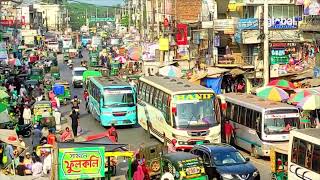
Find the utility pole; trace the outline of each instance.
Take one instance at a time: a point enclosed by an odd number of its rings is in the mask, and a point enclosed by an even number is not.
[[[66,21],[67,25],[67,31],[69,27],[69,16],[68,7],[66,10],[67,18],[66,19],[67,23]]]
[[[140,0],[140,28],[141,36],[144,37],[144,31],[145,33],[144,26],[144,0]],[[140,39],[143,40],[143,38]]]
[[[130,28],[131,24],[131,18],[132,20],[131,11],[131,0],[129,0],[128,3],[128,7],[129,13],[128,11],[129,17],[129,21],[128,25],[129,27],[127,28]]]
[[[270,70],[269,63],[269,35],[268,18],[269,20],[268,13],[268,0],[264,0],[264,18],[263,16],[264,22],[263,21],[264,25],[263,23],[264,29],[263,27],[264,33],[264,46],[263,65],[264,73],[263,71],[264,77],[264,85],[267,85],[269,82],[269,68]]]
[[[86,23],[86,25],[89,29],[89,21],[88,16],[88,12],[87,7],[85,13]]]
[[[158,1],[160,0],[156,0],[156,11],[157,15],[156,13],[157,23],[157,36],[159,39],[160,34],[160,30],[159,19],[159,2]]]

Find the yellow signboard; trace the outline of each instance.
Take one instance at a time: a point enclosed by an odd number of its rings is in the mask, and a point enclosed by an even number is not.
[[[213,96],[213,94],[184,94],[182,95],[175,95],[174,98],[177,102],[178,101],[195,100],[204,100],[211,99]]]
[[[168,51],[169,49],[169,39],[167,38],[160,38],[159,41],[159,50],[162,51]]]

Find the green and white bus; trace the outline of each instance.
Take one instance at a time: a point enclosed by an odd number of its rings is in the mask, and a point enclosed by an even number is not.
[[[264,100],[254,95],[239,93],[227,93],[219,96],[219,100],[221,103],[221,107],[226,107],[223,112],[222,120],[228,119],[233,125],[235,129],[234,132],[234,144],[252,153],[255,157],[264,156],[270,156],[270,147],[279,145],[280,146],[288,145],[290,130],[295,129],[299,127],[300,118],[299,110],[294,106],[283,103]]]
[[[288,156],[288,180],[316,180],[320,179],[320,129],[314,129],[308,128],[310,129],[304,129],[294,130],[290,132],[290,136]]]
[[[136,93],[135,88],[128,83],[116,77],[106,78],[108,77],[90,77],[88,83],[89,100],[88,103],[88,110],[93,116],[96,119],[100,122],[102,126],[110,126],[111,124],[118,125],[134,125],[137,123],[136,102]]]
[[[215,95],[213,90],[202,86],[193,84],[187,80],[176,78],[153,76],[139,78],[138,87],[138,122],[149,134],[154,136],[163,142],[169,142],[176,138],[177,142],[176,149],[183,150],[191,149],[193,145],[201,143],[220,143],[220,121],[215,114],[220,113],[220,107],[216,113],[215,107],[219,105],[215,99]]]

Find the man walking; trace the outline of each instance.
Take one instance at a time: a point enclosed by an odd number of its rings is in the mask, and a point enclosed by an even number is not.
[[[75,138],[77,135],[77,130],[79,123],[79,112],[76,111],[74,107],[72,111],[72,112],[70,116],[70,117],[72,121],[72,130]]]
[[[228,121],[230,120],[226,120],[224,126],[224,130],[226,139],[226,143],[229,144],[230,144],[232,134],[233,134],[234,129],[233,125]]]

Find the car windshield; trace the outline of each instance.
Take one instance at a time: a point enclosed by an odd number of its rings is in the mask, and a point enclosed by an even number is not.
[[[297,123],[299,120],[299,118],[284,118],[278,117],[280,118],[266,118],[264,122],[264,132],[267,134],[288,134],[290,130],[297,128]]]
[[[104,106],[107,107],[115,107],[130,106],[134,106],[134,96],[132,90],[122,90],[118,89],[116,90],[105,90],[104,97]]]
[[[181,128],[200,127],[211,127],[217,124],[216,119],[215,121],[213,105],[211,98],[207,100],[193,101],[178,103],[176,106],[176,110],[177,112],[175,116],[175,120],[176,126]]]
[[[82,76],[84,71],[85,70],[80,70],[82,71],[74,71],[74,76]]]
[[[230,151],[224,150],[226,151],[217,152],[213,153],[212,158],[214,162],[214,164],[218,166],[233,165],[242,164],[246,163],[246,161],[244,157],[242,156],[240,152],[236,151]]]

